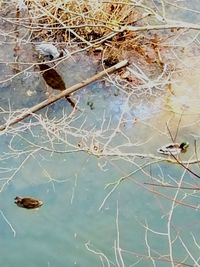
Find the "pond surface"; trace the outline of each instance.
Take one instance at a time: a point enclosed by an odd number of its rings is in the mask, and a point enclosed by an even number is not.
[[[183,56],[187,66],[184,70],[178,60],[182,72],[174,74],[176,82],[171,84],[173,93],[163,93],[159,97],[147,96],[127,98],[127,94],[107,80],[94,83],[73,95],[78,103],[79,110],[72,114],[71,108],[65,100],[61,100],[33,116],[1,133],[0,138],[1,153],[0,158],[0,266],[9,267],[27,266],[31,267],[102,266],[142,266],[175,266],[179,262],[185,262],[186,266],[198,266],[200,238],[199,223],[200,216],[199,207],[199,179],[181,166],[167,161],[175,158],[160,155],[156,152],[159,147],[172,141],[170,134],[175,137],[177,142],[188,141],[190,146],[187,152],[178,158],[186,162],[196,161],[199,157],[200,120],[199,101],[199,58],[189,55],[185,52]],[[31,106],[46,98],[42,79],[31,70],[11,82],[1,83],[1,107],[6,111],[19,109]],[[69,85],[76,83],[98,72],[95,62],[85,55],[77,57],[59,65],[58,70]],[[39,210],[28,210],[17,207],[14,203],[15,196],[31,196],[42,200],[44,204]],[[188,168],[200,176],[199,164],[184,163]],[[8,113],[1,110],[1,123],[8,117]]]

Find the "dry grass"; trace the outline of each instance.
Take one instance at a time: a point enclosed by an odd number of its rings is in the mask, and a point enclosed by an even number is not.
[[[57,1],[26,1],[26,5],[29,7],[31,18],[31,22],[33,26],[32,33],[33,41],[52,41],[58,43],[72,43],[76,42],[81,48],[85,47],[88,51],[96,53],[104,51],[103,55],[105,59],[105,63],[109,66],[114,64],[123,58],[127,51],[134,50],[145,55],[144,49],[138,49],[138,48],[144,40],[144,35],[140,33],[136,33],[132,31],[125,30],[121,31],[121,27],[128,26],[136,26],[140,24],[141,15],[133,4],[126,0],[120,1],[78,1],[74,0],[70,1]],[[144,42],[147,43],[147,38]]]
[[[138,15],[134,7],[128,4],[129,1],[121,1],[119,5],[117,1],[112,1],[112,3],[106,3],[103,1],[75,1],[75,0],[64,2],[66,1],[57,1],[26,1],[26,3],[30,8],[33,21],[37,24],[42,31],[42,35],[51,34],[52,38],[60,39],[65,42],[69,40],[70,34],[70,30],[74,30],[74,32],[86,39],[85,40],[93,42],[93,41],[103,37],[111,33],[116,26],[124,25],[128,25],[135,22],[138,18]],[[49,27],[48,29],[44,30],[45,26]]]

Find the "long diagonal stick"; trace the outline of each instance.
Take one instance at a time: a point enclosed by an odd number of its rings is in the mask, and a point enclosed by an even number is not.
[[[14,118],[6,123],[0,126],[0,131],[1,131],[14,124],[19,122],[25,118],[45,107],[51,104],[64,97],[69,95],[74,92],[91,83],[101,78],[107,74],[109,74],[129,64],[127,60],[123,60],[115,65],[102,71],[95,75],[83,81],[68,88],[64,90],[60,93],[50,98],[45,100],[34,106],[28,109],[23,113]]]

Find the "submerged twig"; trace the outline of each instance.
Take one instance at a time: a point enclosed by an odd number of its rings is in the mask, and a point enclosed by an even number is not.
[[[149,185],[154,186],[168,188],[173,188],[177,189],[177,188],[189,190],[200,190],[200,187],[190,187],[180,186],[180,187],[172,185],[158,184],[154,183],[144,182],[145,185]]]

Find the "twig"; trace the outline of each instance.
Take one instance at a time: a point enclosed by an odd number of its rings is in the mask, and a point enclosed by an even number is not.
[[[178,187],[179,186],[170,185],[158,184],[154,183],[144,182],[145,185],[150,185],[160,187],[169,188],[173,188],[177,189]],[[200,187],[190,187],[181,186],[178,188],[182,189],[193,190],[200,190]]]
[[[14,124],[20,121],[43,108],[51,104],[64,97],[69,95],[74,92],[91,83],[101,78],[105,75],[109,73],[111,73],[127,65],[129,61],[125,60],[107,69],[102,71],[95,75],[87,79],[64,90],[60,93],[55,96],[52,96],[51,98],[39,103],[31,108],[26,110],[23,114],[20,114],[20,115],[1,126],[0,127],[0,131],[1,131]]]
[[[117,238],[114,243],[115,256],[117,264],[120,267],[125,267],[124,261],[121,253],[120,242],[120,238],[119,223],[119,213],[118,200],[117,203],[117,207],[116,220],[116,224]]]
[[[173,137],[170,129],[168,125],[168,123],[166,123],[166,126],[169,133],[170,137],[173,143],[174,141],[175,143],[175,138]]]
[[[181,121],[183,114],[184,113],[181,113],[180,118],[178,122],[177,128],[176,131],[174,138],[174,142],[176,140],[178,133]]]
[[[92,249],[90,245],[90,241],[89,241],[85,243],[85,246],[87,250],[93,253],[98,256],[99,256],[100,259],[103,265],[103,267],[105,266],[104,264],[104,260],[106,261],[107,265],[107,267],[108,267],[112,266],[110,265],[110,261],[109,260],[103,252]]]
[[[2,211],[1,209],[0,212],[3,218],[9,226],[11,229],[15,238],[16,235],[16,232],[9,221],[8,220]]]
[[[171,155],[177,162],[179,164],[186,170],[192,174],[196,177],[200,179],[200,175],[197,174],[184,165],[184,163],[182,162],[175,156],[171,153]]]

